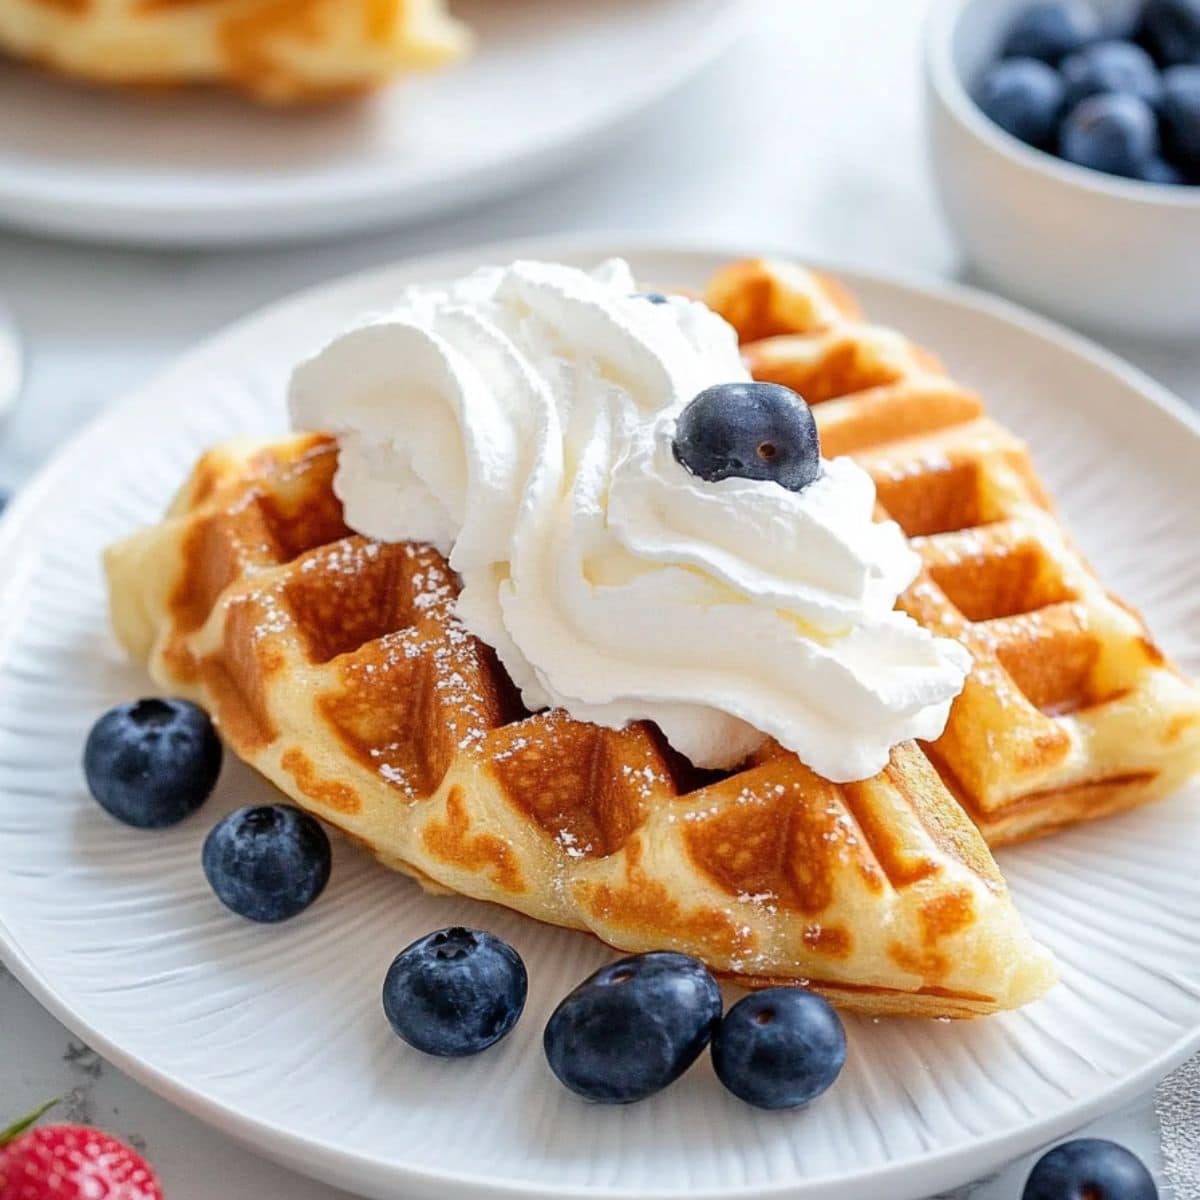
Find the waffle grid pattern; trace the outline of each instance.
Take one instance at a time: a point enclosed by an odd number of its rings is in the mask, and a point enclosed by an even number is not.
[[[1200,755],[1200,700],[1158,651],[1138,617],[1106,593],[1059,526],[1022,443],[988,417],[978,398],[951,381],[934,358],[897,333],[868,325],[836,282],[787,264],[737,263],[714,277],[705,298],[737,328],[753,374],[794,387],[814,403],[826,456],[852,455],[876,480],[880,516],[896,519],[922,558],[923,570],[900,604],[926,626],[965,642],[975,666],[941,739],[928,747],[900,746],[881,776],[845,787],[829,784],[772,744],[731,775],[701,775],[679,760],[648,725],[612,732],[553,713],[527,714],[493,656],[455,622],[456,578],[430,547],[374,544],[348,531],[332,487],[337,447],[319,434],[218,448],[204,457],[164,523],[112,548],[108,564],[116,632],[161,684],[208,705],[233,749],[291,796],[427,886],[499,902],[548,922],[589,929],[620,949],[680,948],[750,985],[784,980],[812,985],[842,1004],[878,1014],[968,1016],[1022,1004],[1048,987],[1053,968],[1022,927],[982,836],[997,845],[1146,801],[1183,781]]]
[[[1043,991],[1053,977],[1048,958],[1028,937],[983,841],[916,747],[900,747],[884,774],[859,784],[835,787],[772,745],[728,777],[700,776],[670,752],[649,726],[610,732],[557,713],[526,714],[490,652],[464,631],[452,616],[457,583],[442,558],[426,546],[377,544],[350,534],[331,490],[336,447],[325,437],[301,436],[273,444],[232,444],[205,455],[165,523],[112,548],[108,562],[116,632],[163,686],[197,699],[215,713],[229,745],[295,799],[427,886],[494,900],[549,922],[588,929],[622,950],[678,947],[751,985],[786,980],[810,984],[846,1006],[881,1014],[967,1016],[1015,1006]]]
[[[755,377],[792,386],[814,404],[826,456],[850,454],[876,481],[881,513],[898,521],[923,559],[924,572],[900,602],[921,624],[967,644],[976,662],[942,738],[927,748],[942,777],[994,846],[1143,803],[1178,787],[1200,764],[1200,695],[1164,658],[1137,614],[1106,592],[1059,525],[1022,443],[986,415],[978,398],[949,379],[937,359],[896,332],[867,324],[850,296],[833,281],[797,266],[760,260],[731,265],[712,280],[705,299],[738,329],[747,362]]]

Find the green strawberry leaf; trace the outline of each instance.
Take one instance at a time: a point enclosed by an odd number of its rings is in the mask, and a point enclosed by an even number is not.
[[[0,1147],[7,1145],[29,1129],[49,1110],[61,1102],[61,1098],[53,1098],[16,1122],[0,1132]]]

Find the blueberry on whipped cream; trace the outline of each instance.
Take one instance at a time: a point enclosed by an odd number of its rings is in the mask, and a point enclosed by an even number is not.
[[[732,327],[701,303],[676,294],[647,304],[625,263],[612,260],[589,272],[553,263],[521,261],[439,286],[413,286],[397,296],[395,306],[337,337],[293,376],[290,401],[295,427],[331,431],[340,439],[336,489],[351,528],[378,541],[428,541],[446,555],[463,583],[456,614],[466,628],[493,649],[532,710],[559,706],[578,719],[616,728],[637,720],[654,721],[675,748],[701,768],[733,768],[771,736],[823,777],[842,783],[878,774],[897,743],[939,736],[971,662],[961,645],[934,636],[894,606],[919,571],[919,560],[894,522],[876,523],[874,482],[848,458],[825,462],[803,437],[797,456],[815,476],[799,490],[742,474],[709,482],[680,462],[674,446],[687,406],[713,385],[751,385]]]
[[[673,446],[675,457],[689,472],[710,483],[732,477],[771,481],[791,491],[801,491],[817,478],[821,469],[818,431],[810,408],[798,394],[782,385],[762,382],[716,384],[700,393],[680,414]]]

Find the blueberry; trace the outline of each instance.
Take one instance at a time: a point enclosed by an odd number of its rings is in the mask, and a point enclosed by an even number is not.
[[[1103,35],[1104,29],[1099,17],[1086,0],[1044,0],[1026,8],[1012,25],[1002,47],[1003,58],[1029,57],[1053,64]]]
[[[1080,1139],[1062,1144],[1051,1150],[1037,1162],[1025,1186],[1021,1200],[1157,1200],[1159,1193],[1153,1178],[1139,1159],[1124,1147],[1103,1139]]]
[[[1168,151],[1185,172],[1200,180],[1200,66],[1182,66],[1169,69],[1164,75],[1164,91],[1161,112],[1161,120],[1164,140]]]
[[[510,945],[490,933],[457,927],[434,932],[413,943],[398,955],[389,968],[383,984],[383,1008],[391,1027],[404,1041],[426,1054],[442,1057],[461,1057],[479,1053],[507,1036],[522,1015],[527,995],[527,971],[521,958]]]
[[[1142,26],[1142,38],[1161,65],[1200,64],[1200,0],[1148,0],[1143,11]]]
[[[814,418],[806,402],[792,390],[777,384],[756,382],[718,384],[699,393],[680,414],[673,446],[675,457],[688,471],[709,483],[733,477],[776,482],[788,490],[799,491],[814,481],[821,472],[819,438]]]
[[[672,1083],[695,1061],[709,1041],[722,1013],[722,1001],[716,981],[701,962],[680,953],[658,952],[626,958],[600,969],[571,992],[552,1014],[544,1032],[544,1048],[551,1070],[566,1087],[587,1099],[610,1105],[644,1100]]]
[[[1142,171],[1137,178],[1145,182],[1172,186],[1185,185],[1187,181],[1182,172],[1170,162],[1161,158],[1154,158],[1145,164]]]
[[[215,894],[231,911],[256,922],[273,923],[289,919],[304,910],[319,896],[328,881],[331,868],[331,847],[323,827],[311,816],[292,805],[276,804],[244,807],[226,815],[210,832],[203,846],[202,868]]]
[[[825,1092],[839,1076],[846,1058],[846,1038],[842,1021],[823,998],[798,988],[779,987],[759,992],[744,998],[729,1010],[712,1038],[712,1059],[719,1079],[735,1096],[763,1109],[786,1109],[804,1106]]]
[[[1044,149],[1052,146],[1065,101],[1065,86],[1058,72],[1043,62],[1029,57],[1004,61],[990,67],[983,77],[977,92],[977,101],[984,114],[1011,135],[1031,145]]]
[[[669,303],[669,298],[665,294],[657,292],[644,292],[640,293],[634,293],[635,297],[646,301],[652,304],[659,305]]]
[[[1101,12],[1103,26],[1102,37],[1107,40],[1117,40],[1138,42],[1140,38],[1141,22],[1141,5],[1136,5],[1130,8],[1119,9],[1114,12]]]
[[[1139,177],[1152,159],[1158,156],[1159,142],[1155,114],[1145,102],[1131,95],[1106,94],[1089,97],[1074,108],[1063,123],[1060,134],[1060,149],[1064,158],[1079,165],[1112,174],[1133,178]]]
[[[1103,93],[1124,93],[1136,96],[1153,106],[1157,106],[1162,96],[1163,85],[1156,63],[1142,47],[1128,41],[1110,40],[1091,45],[1063,59],[1060,69],[1066,88],[1067,104],[1072,107],[1090,96]]]
[[[145,829],[163,828],[180,822],[206,801],[216,784],[222,761],[222,746],[206,713],[191,703],[177,699],[144,699],[111,709],[94,724],[84,748],[83,764],[89,791],[107,812],[129,825]]]

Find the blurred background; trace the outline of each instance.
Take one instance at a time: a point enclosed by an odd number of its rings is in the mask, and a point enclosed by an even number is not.
[[[536,130],[552,146],[545,161],[530,164],[524,141],[517,166],[495,163],[482,185],[507,194],[465,208],[455,166],[435,165],[447,181],[417,205],[424,213],[391,230],[264,247],[244,238],[235,248],[134,249],[0,232],[0,290],[24,335],[26,374],[21,403],[0,437],[0,485],[10,490],[28,476],[63,431],[147,378],[198,337],[296,288],[374,264],[491,240],[560,232],[616,230],[786,248],[799,254],[874,269],[971,279],[935,196],[924,114],[921,47],[929,0],[841,0],[836,4],[749,0],[585,0],[508,3],[478,26],[477,58],[398,89],[399,112],[421,123],[423,143],[489,143],[508,106],[526,123],[556,109],[555,89],[571,91],[571,62],[587,61],[587,94],[575,97],[566,121]],[[380,138],[377,110],[264,112],[235,99],[108,95],[8,67],[0,71],[0,222],[42,223],[52,196],[71,195],[53,222],[82,232],[99,226],[109,239],[143,235],[150,207],[154,241],[169,233],[174,210],[188,235],[219,241],[228,212],[205,219],[206,204],[224,181],[243,184],[238,201],[259,233],[272,234],[271,201],[302,202],[306,176],[323,171],[313,143],[337,160],[324,177],[378,176],[390,141],[361,154],[344,143]],[[1161,343],[1109,333],[1105,340],[1187,397],[1195,391],[1195,340]],[[516,104],[463,83],[479,67],[507,82],[521,77],[522,41],[531,42],[543,71],[563,47],[574,57],[548,79],[534,71]],[[256,208],[246,175],[261,193],[262,156],[279,145],[276,185]],[[371,224],[408,202],[406,181],[390,191],[385,179]],[[432,93],[455,123],[432,131],[420,106]],[[702,52],[672,58],[669,50],[694,27]],[[637,90],[633,111],[614,119],[611,104]],[[642,36],[658,38],[650,55],[632,48]],[[718,52],[720,57],[688,80],[688,72]],[[671,93],[644,109],[645,94]]]
[[[0,428],[0,491],[16,492],[64,436],[157,373],[191,344],[272,300],[341,274],[402,259],[501,239],[606,232],[698,241],[904,275],[982,283],[1035,302],[1039,281],[998,280],[995,259],[1020,258],[1028,237],[1085,246],[1084,262],[1041,260],[1050,293],[1074,270],[1119,287],[1131,312],[1160,277],[1165,291],[1189,283],[1161,276],[1163,257],[1185,264],[1193,287],[1200,274],[1200,202],[1188,187],[1078,178],[1081,172],[990,129],[928,81],[927,55],[983,66],[985,51],[947,25],[968,7],[995,30],[1006,0],[969,5],[910,0],[474,0],[452,6],[475,35],[474,56],[350,106],[278,110],[226,95],[111,94],[0,62],[0,292],[22,351],[0,331]],[[71,1038],[8,977],[0,977],[0,1095],[14,1114],[49,1094],[68,1093],[76,1115],[147,1144],[175,1200],[282,1194],[301,1200],[333,1193],[262,1162],[152,1098]],[[1109,310],[1098,320],[1064,314],[1194,404],[1200,401],[1200,296],[1177,289],[1169,307],[1189,320],[1159,331]],[[1103,1127],[1156,1163],[1159,1151],[1152,1096]],[[936,183],[957,180],[949,202],[985,214],[982,227],[948,223]],[[985,1200],[1017,1196],[1021,1168],[964,1193]],[[458,29],[437,29],[421,53],[452,60],[463,47]],[[1147,227],[1136,254],[1111,240],[1109,221]],[[962,251],[981,238],[992,248],[987,279]],[[8,16],[34,4],[0,0],[0,41]],[[994,213],[965,189],[974,181],[1000,203]],[[10,19],[6,36],[32,38],[29,24]],[[931,48],[930,21],[945,25],[943,49]],[[1130,276],[1141,253],[1151,281]]]

